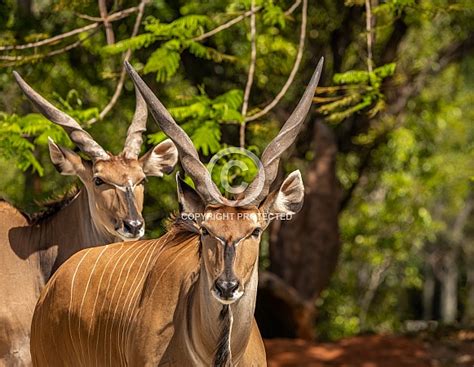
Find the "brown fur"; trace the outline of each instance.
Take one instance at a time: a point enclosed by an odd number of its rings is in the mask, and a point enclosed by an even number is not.
[[[29,356],[28,343],[23,341],[28,341],[29,331],[29,327],[31,320],[31,315],[27,320],[23,320],[25,314],[32,314],[32,310],[36,300],[39,290],[34,286],[36,277],[40,274],[30,272],[28,264],[23,261],[18,261],[14,254],[10,252],[5,253],[5,248],[0,248],[1,252],[0,259],[0,269],[7,269],[13,264],[16,273],[9,272],[2,274],[0,284],[15,284],[17,279],[16,274],[21,274],[21,278],[27,283],[22,288],[24,302],[13,304],[15,312],[11,314],[4,314],[0,311],[0,356],[6,356],[6,358],[0,360],[0,366],[17,366],[18,359],[28,360]],[[23,227],[28,225],[28,219],[18,210],[7,202],[2,200],[0,203],[0,245],[5,247],[8,242],[9,231],[11,227]],[[5,310],[9,301],[15,296],[18,286],[14,287],[2,287],[0,302],[0,310]],[[11,348],[16,351],[18,358],[10,355]],[[13,345],[9,340],[16,341]]]
[[[195,191],[179,183],[179,200],[182,213],[166,235],[157,240],[122,243],[84,250],[66,262],[47,285],[36,307],[32,324],[31,352],[36,367],[72,366],[210,366],[266,366],[266,357],[262,339],[253,317],[257,292],[260,233],[269,223],[265,213],[289,213],[288,206],[300,206],[303,190],[301,175],[296,172],[289,175],[275,194],[269,195],[259,208],[240,208],[217,205],[204,207]],[[237,280],[237,291],[228,295],[216,293],[216,285],[220,281]],[[228,307],[227,317],[222,318],[222,309]],[[189,213],[199,218],[189,219]]]
[[[43,291],[36,308],[32,325],[31,350],[34,366],[168,366],[193,366],[192,357],[184,346],[183,333],[187,333],[185,339],[194,340],[187,320],[192,320],[192,330],[201,330],[208,338],[211,349],[203,354],[206,364],[211,366],[219,341],[213,339],[214,329],[211,325],[203,325],[196,313],[203,305],[200,300],[202,287],[205,282],[199,236],[190,230],[188,225],[179,219],[161,239],[128,243],[120,243],[84,250],[76,254],[59,269]],[[241,313],[237,304],[233,308],[234,330],[230,337],[232,341],[232,354],[241,366],[262,366],[266,364],[263,344],[253,317],[253,308]],[[217,303],[216,332],[221,333],[219,318],[221,307]],[[242,334],[235,329],[240,325],[246,325],[250,320],[249,329]],[[256,287],[246,295],[251,300],[256,294]],[[240,303],[247,303],[243,296]]]
[[[0,343],[0,366],[26,366],[30,364],[29,347],[29,331],[35,303],[39,296],[41,290],[53,271],[72,254],[84,247],[108,241],[107,237],[100,237],[91,225],[92,220],[88,210],[87,194],[81,190],[66,206],[62,205],[60,210],[51,211],[30,223],[19,211],[12,207],[0,210],[1,233],[0,238],[0,276],[2,280],[0,287]],[[69,231],[59,230],[69,227]]]
[[[76,255],[55,275],[38,302],[34,315],[31,348],[35,366],[78,366],[87,365],[116,366],[165,366],[224,365],[266,366],[265,352],[260,334],[253,318],[257,291],[260,230],[266,227],[269,221],[258,216],[260,209],[237,209],[221,195],[189,138],[128,62],[124,63],[136,86],[151,109],[154,119],[179,148],[182,166],[194,182],[197,192],[178,183],[180,210],[186,214],[205,214],[201,219],[188,219],[191,227],[201,232],[201,242],[195,234],[186,239],[177,239],[173,230],[158,240],[128,244],[118,244],[86,250]],[[275,196],[269,195],[270,186],[276,177],[280,156],[294,141],[311,105],[322,67],[321,60],[300,102],[277,136],[264,151],[262,159],[265,176],[263,186],[259,188],[260,180],[254,180],[244,192],[251,205],[259,205],[271,214],[294,214],[301,208],[304,192],[300,172],[292,172]],[[248,218],[215,220],[210,217],[219,214],[253,214]],[[223,323],[220,316],[224,306],[229,311]],[[111,274],[106,287],[101,281],[105,274]],[[96,313],[96,300],[101,300],[103,306]],[[143,251],[155,260],[152,267]],[[203,209],[211,203],[222,206]],[[113,270],[106,269],[109,263],[115,264]]]
[[[38,212],[31,214],[23,213],[28,219],[30,225],[40,224],[42,222],[53,216],[66,207],[70,204],[79,192],[80,188],[75,185],[64,194],[54,198],[38,203],[42,208]]]
[[[143,205],[144,188],[141,183],[145,177],[145,161],[137,159],[127,159],[122,156],[111,156],[110,160],[93,162],[84,160],[74,153],[66,152],[70,164],[85,186],[80,190],[73,190],[62,199],[47,203],[45,210],[27,220],[18,210],[6,203],[1,203],[0,218],[1,225],[0,242],[0,319],[0,366],[27,366],[31,364],[29,352],[29,332],[34,306],[42,288],[56,269],[73,254],[82,249],[122,240],[122,236],[125,220],[132,218],[143,220],[141,213]],[[105,182],[98,186],[94,183],[94,177],[99,177]],[[128,194],[124,191],[128,187]]]
[[[2,281],[0,287],[0,365],[15,366],[28,366],[31,362],[28,351],[30,322],[34,305],[40,291],[55,269],[73,254],[81,249],[121,240],[135,240],[143,236],[144,228],[141,213],[143,205],[143,181],[146,176],[160,176],[172,170],[177,160],[177,149],[171,141],[167,140],[157,145],[139,158],[147,120],[147,107],[140,93],[136,90],[136,110],[128,130],[123,151],[117,156],[108,153],[70,116],[55,107],[24,81],[18,73],[13,72],[15,79],[24,93],[43,115],[51,121],[63,127],[77,147],[92,160],[83,160],[80,155],[71,150],[56,144],[52,139],[48,139],[50,157],[57,170],[63,175],[78,176],[85,187],[72,199],[53,206],[29,225],[17,218],[9,207],[0,218],[1,227],[0,238],[0,277]]]
[[[120,243],[84,250],[75,255],[61,267],[48,284],[39,300],[33,321],[31,349],[35,366],[75,366],[86,365],[115,366],[126,365],[124,357],[129,365],[144,366],[146,359],[162,354],[165,347],[160,341],[165,340],[173,328],[170,324],[180,295],[190,285],[182,283],[200,267],[196,254],[199,246],[197,236],[183,230],[178,226],[158,240],[142,241],[131,243]],[[158,313],[157,318],[146,317]],[[71,294],[73,303],[70,309]],[[136,340],[148,340],[143,343]]]

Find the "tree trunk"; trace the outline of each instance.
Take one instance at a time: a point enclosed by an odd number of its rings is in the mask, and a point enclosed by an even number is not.
[[[449,324],[456,322],[458,314],[457,310],[458,304],[459,257],[460,251],[465,240],[464,231],[474,205],[472,196],[470,195],[465,202],[464,206],[455,219],[451,230],[450,237],[449,250],[443,258],[442,262],[441,291],[441,318],[444,323]]]
[[[322,291],[328,284],[337,262],[340,246],[338,227],[338,217],[341,195],[336,175],[336,162],[337,146],[332,130],[318,121],[313,137],[315,157],[308,170],[304,181],[306,186],[305,201],[302,211],[289,222],[276,223],[272,230],[279,232],[270,239],[270,253],[272,281],[261,281],[258,295],[256,315],[263,337],[296,337],[310,339],[314,337],[315,301]]]
[[[465,325],[474,325],[474,250],[471,250],[466,257],[466,261],[467,275],[466,273],[467,292],[464,315],[462,320]]]
[[[440,280],[441,282],[441,319],[444,324],[453,324],[456,320],[457,316],[458,294],[458,280],[459,276],[458,265],[456,259],[455,250],[450,250],[443,260],[443,275]]]
[[[364,331],[367,327],[367,317],[369,313],[370,307],[375,297],[377,291],[384,280],[386,275],[386,272],[390,266],[391,262],[391,259],[387,258],[381,265],[376,267],[371,270],[371,273],[367,283],[367,290],[363,295],[360,304],[360,314],[359,312],[360,328]]]
[[[473,239],[474,231],[474,211],[473,213],[474,205],[474,200],[472,192],[466,201],[466,203],[460,222],[458,219],[458,226],[462,226],[462,233],[455,233],[458,238],[462,250],[464,267],[466,270],[466,294],[464,312],[462,322],[467,325],[474,325],[474,243]]]
[[[434,316],[433,308],[434,302],[435,290],[436,282],[433,271],[432,266],[429,260],[425,260],[424,269],[423,296],[423,319],[427,321],[429,320],[433,320]],[[430,255],[428,254],[425,256],[429,257]]]

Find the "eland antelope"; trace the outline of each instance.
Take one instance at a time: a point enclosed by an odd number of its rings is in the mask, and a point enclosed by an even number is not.
[[[57,271],[40,296],[33,318],[31,348],[34,365],[39,367],[76,366],[266,366],[266,358],[263,342],[253,316],[257,292],[259,245],[262,233],[274,215],[292,215],[300,210],[303,202],[304,188],[299,170],[291,173],[276,190],[270,192],[270,187],[275,180],[281,155],[294,142],[311,105],[313,95],[320,77],[323,61],[321,60],[300,102],[279,133],[266,148],[262,156],[263,176],[259,175],[236,201],[223,197],[213,182],[210,174],[202,163],[190,139],[128,63],[127,70],[146,101],[155,120],[176,145],[183,168],[195,184],[195,190],[177,176],[180,214],[163,237],[153,240],[113,244],[84,250],[72,257]]]
[[[136,92],[136,109],[133,120],[129,128],[123,152],[116,156],[107,152],[72,118],[52,105],[31,88],[19,75],[15,73],[16,80],[25,94],[43,115],[66,130],[72,141],[92,160],[86,160],[74,152],[49,140],[49,149],[52,162],[62,175],[78,175],[84,186],[42,214],[29,220],[7,202],[0,203],[0,366],[24,366],[30,364],[29,342],[30,328],[33,311],[41,290],[52,274],[66,259],[81,249],[123,240],[137,240],[144,235],[144,221],[141,214],[144,194],[143,182],[146,176],[161,176],[172,171],[177,159],[177,151],[172,141],[168,140],[158,145],[139,158],[143,133],[146,129],[147,107],[140,93]]]

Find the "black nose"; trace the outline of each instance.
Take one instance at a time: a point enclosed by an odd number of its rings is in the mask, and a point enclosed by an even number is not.
[[[133,236],[137,236],[142,228],[143,226],[143,222],[139,220],[124,220],[123,222],[125,231],[133,235]]]
[[[215,281],[215,288],[221,297],[226,298],[230,298],[232,297],[234,292],[239,288],[239,282],[236,280],[232,280],[228,281],[219,279]]]

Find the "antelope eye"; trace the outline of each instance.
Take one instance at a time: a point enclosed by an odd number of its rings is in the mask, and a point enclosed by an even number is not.
[[[252,233],[253,238],[254,237],[258,237],[261,233],[263,231],[259,228],[256,228]]]
[[[208,236],[209,234],[208,230],[206,228],[202,227],[201,230],[201,235],[204,236]]]
[[[95,177],[93,181],[96,186],[102,186],[100,185],[104,184],[104,182],[101,178],[97,177]]]

